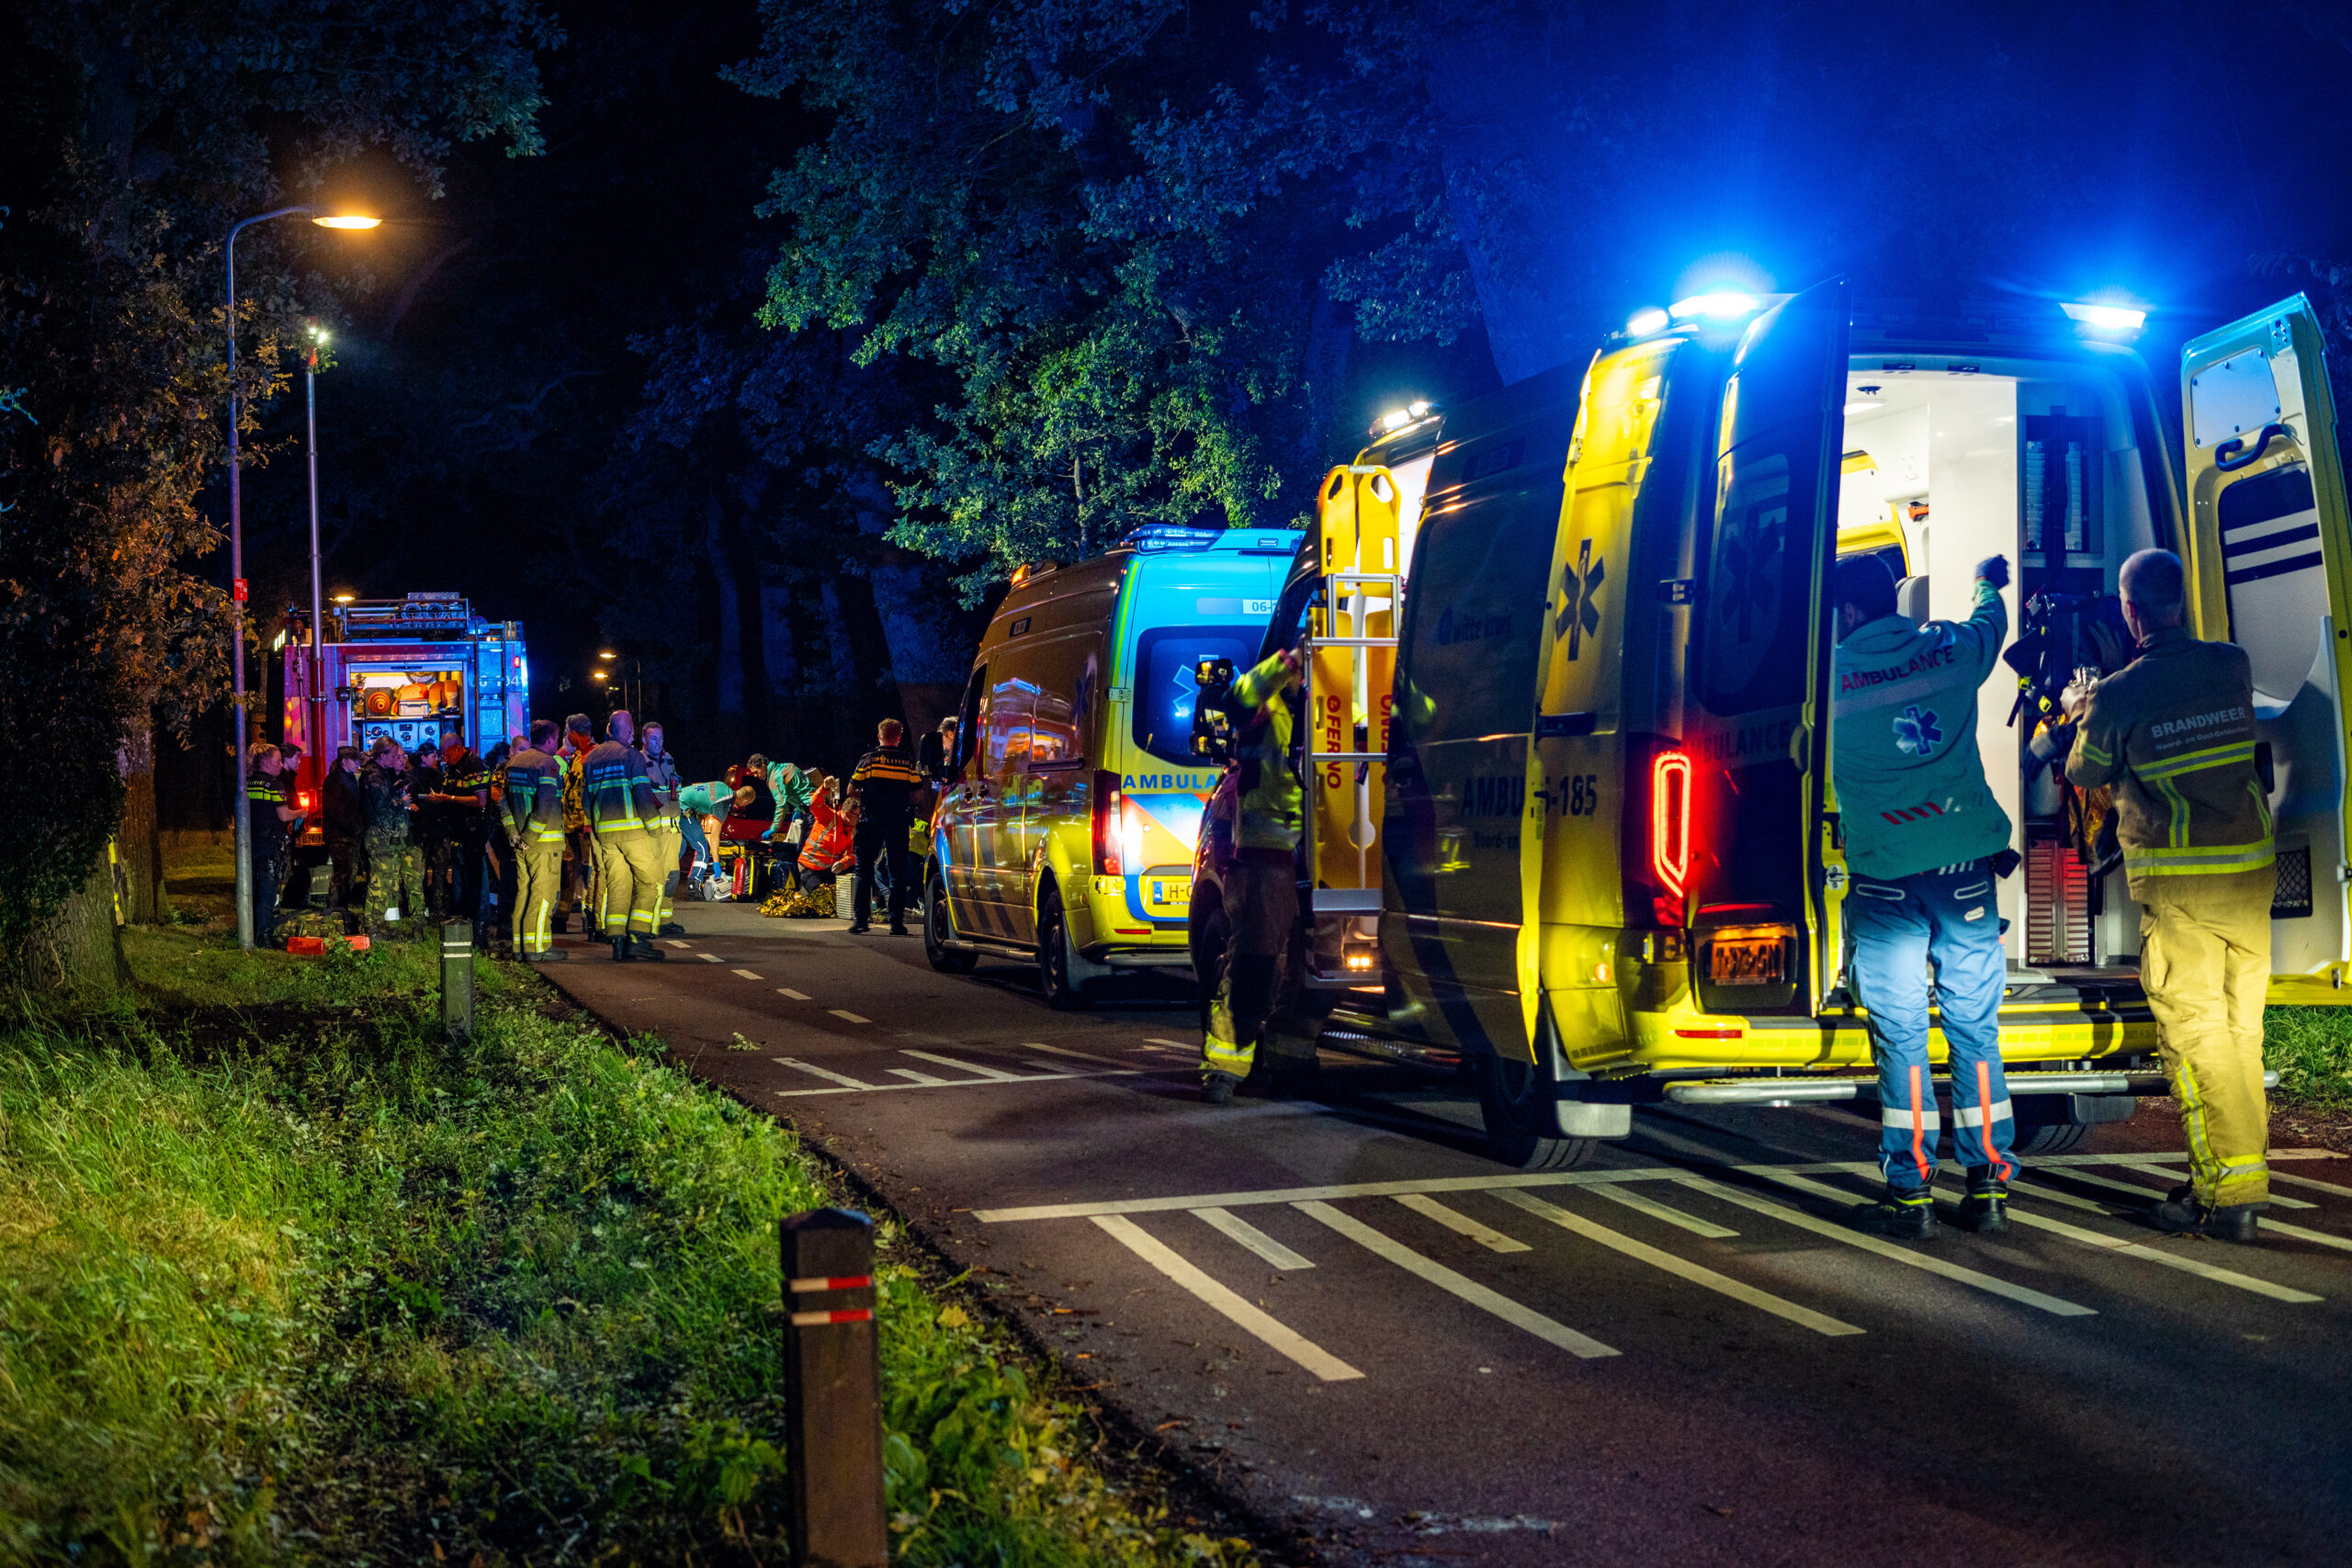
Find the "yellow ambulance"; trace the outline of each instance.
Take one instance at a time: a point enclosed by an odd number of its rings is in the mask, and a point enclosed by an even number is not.
[[[2345,680],[2352,675],[2352,544],[2317,320],[2300,296],[2188,344],[2176,427],[2128,340],[2140,313],[2119,305],[2031,305],[1938,324],[1858,311],[1838,282],[1776,299],[1718,293],[1639,314],[1582,371],[1537,377],[1467,408],[1403,421],[1326,483],[1326,519],[1295,560],[1261,651],[1304,642],[1338,691],[1337,647],[1358,663],[1391,660],[1393,716],[1360,702],[1355,750],[1306,725],[1299,764],[1314,793],[1381,794],[1375,883],[1328,797],[1310,803],[1303,919],[1270,1070],[1304,1070],[1317,1046],[1474,1068],[1493,1151],[1512,1164],[1569,1164],[1645,1104],[1777,1106],[1871,1096],[1869,1042],[1844,977],[1842,829],[1830,785],[1831,560],[1844,550],[1886,551],[1907,615],[1964,618],[1976,560],[2005,553],[2016,659],[1982,690],[1978,733],[1988,779],[2015,825],[2019,871],[1997,885],[2010,971],[2001,1025],[2023,1149],[2066,1148],[2162,1084],[2137,969],[2138,920],[2103,808],[2025,757],[2047,701],[2099,656],[2094,633],[2131,552],[2164,545],[2189,563],[2197,634],[2242,644],[2251,657],[2281,876],[2274,913],[2274,1001],[2341,1001],[2352,955],[2345,810]],[[1334,536],[1363,575],[1362,541],[1395,539],[1402,614],[1388,651],[1340,613],[1363,585],[1327,567]],[[1194,889],[1195,966],[1213,982],[1219,916],[1213,857],[1202,855]]]

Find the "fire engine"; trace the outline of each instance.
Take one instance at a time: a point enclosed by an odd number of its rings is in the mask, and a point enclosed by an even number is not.
[[[479,752],[527,729],[528,668],[521,623],[485,620],[460,593],[412,592],[400,599],[354,600],[327,609],[324,638],[311,638],[305,615],[290,612],[277,651],[282,656],[282,736],[304,749],[295,771],[296,804],[309,818],[299,847],[307,851],[324,844],[319,801],[325,773],[342,745],[365,749],[387,735],[409,750],[454,731]]]

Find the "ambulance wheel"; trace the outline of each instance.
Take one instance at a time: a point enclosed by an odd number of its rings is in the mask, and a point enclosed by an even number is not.
[[[1565,1137],[1558,1134],[1555,1081],[1547,1065],[1518,1062],[1489,1055],[1478,1057],[1477,1082],[1488,1154],[1501,1164],[1523,1170],[1562,1170],[1583,1164],[1594,1150],[1595,1140]]]
[[[2072,1152],[2088,1141],[2094,1129],[2092,1125],[2062,1122],[2016,1128],[2012,1152],[2021,1156],[2046,1156]]]
[[[1041,985],[1049,1007],[1061,1011],[1081,1010],[1090,1006],[1084,994],[1088,975],[1094,967],[1071,950],[1066,916],[1058,889],[1049,883],[1041,894],[1038,919],[1037,962]]]
[[[977,967],[977,954],[950,949],[944,945],[954,933],[943,880],[935,872],[927,880],[923,908],[923,938],[926,955],[933,970],[944,974],[968,975]]]
[[[1198,990],[1199,1026],[1204,1036],[1207,1031],[1211,1008],[1221,978],[1224,957],[1228,942],[1222,908],[1209,906],[1194,912],[1188,935],[1191,948],[1192,962]]]

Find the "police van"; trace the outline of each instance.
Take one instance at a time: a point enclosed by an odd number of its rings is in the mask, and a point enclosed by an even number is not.
[[[1190,748],[1200,662],[1249,658],[1257,647],[1298,542],[1295,529],[1208,529],[1155,525],[1140,528],[1105,556],[1076,565],[1022,570],[988,626],[963,696],[950,784],[932,822],[922,900],[926,951],[935,969],[967,974],[986,955],[1035,963],[1049,1002],[1072,1009],[1117,971],[1186,966],[1193,841],[1216,772]]]
[[[1306,700],[1357,725],[1303,724],[1299,765],[1311,788],[1301,924],[1269,1068],[1301,1071],[1317,1045],[1475,1069],[1491,1146],[1513,1164],[1568,1164],[1646,1103],[1778,1105],[1871,1096],[1867,1032],[1844,976],[1842,817],[1831,788],[1832,558],[1845,550],[1884,552],[1908,615],[1964,618],[1977,560],[2009,557],[2010,668],[1981,690],[1977,741],[2021,865],[1997,886],[2010,968],[2001,1027],[2023,1148],[2066,1148],[2163,1084],[2136,965],[2140,933],[2102,791],[2083,795],[2035,759],[2030,744],[2074,674],[2129,659],[2103,638],[2122,560],[2150,545],[2177,549],[2189,568],[2195,632],[2250,654],[2278,855],[2272,1000],[2340,1002],[2352,956],[2345,820],[2345,678],[2352,673],[2352,548],[2317,320],[2299,296],[2188,345],[2177,436],[2128,338],[2138,312],[2098,304],[1936,323],[1857,311],[1836,283],[1773,300],[1714,294],[1636,316],[1583,370],[1539,376],[1463,410],[1405,419],[1325,485],[1326,522],[1294,564],[1261,650],[1306,643],[1312,672],[1338,656],[1394,661],[1381,699],[1346,698],[1338,669]],[[1365,539],[1395,555],[1395,650],[1335,609],[1363,592]],[[1332,793],[1381,797],[1375,882],[1360,876]],[[1219,916],[1213,855],[1202,853],[1194,893],[1197,967],[1212,981]]]

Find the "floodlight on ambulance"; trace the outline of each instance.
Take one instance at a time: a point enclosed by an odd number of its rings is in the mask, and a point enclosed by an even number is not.
[[[1696,295],[1676,302],[1669,308],[1670,318],[1675,321],[1703,320],[1720,321],[1731,321],[1755,313],[1762,304],[1755,295],[1740,290],[1714,290]]]
[[[2111,302],[2080,301],[2062,303],[2061,308],[2066,316],[2083,327],[2104,332],[2138,332],[2144,324],[2147,313],[2143,308]]]
[[[1436,405],[1427,400],[1417,400],[1402,408],[1392,410],[1381,415],[1369,432],[1374,437],[1396,433],[1434,415],[1438,411]]]
[[[1634,312],[1627,321],[1625,331],[1630,338],[1644,338],[1664,331],[1670,325],[1670,316],[1667,310],[1655,307],[1645,307]]]

